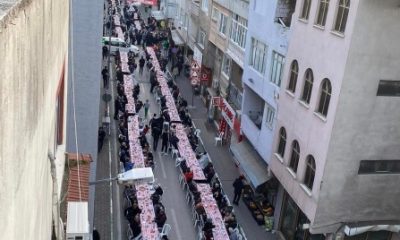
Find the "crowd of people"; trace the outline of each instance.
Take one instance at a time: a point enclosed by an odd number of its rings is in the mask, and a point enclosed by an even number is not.
[[[118,121],[119,160],[123,165],[125,170],[133,169],[134,165],[129,153],[128,120],[129,115],[126,110],[127,98],[124,88],[124,74],[134,74],[139,67],[139,75],[142,76],[145,68],[149,71],[150,92],[154,95],[160,106],[160,111],[148,120],[149,106],[149,100],[140,99],[140,94],[142,90],[138,84],[134,86],[132,95],[135,100],[136,115],[144,108],[144,118],[149,121],[140,121],[140,131],[139,142],[143,151],[145,166],[154,168],[154,158],[153,153],[159,150],[158,146],[161,139],[161,153],[165,155],[178,148],[179,139],[176,135],[176,124],[183,124],[185,128],[192,149],[195,153],[208,183],[211,187],[213,196],[224,220],[225,226],[231,240],[239,239],[239,235],[237,220],[229,201],[221,187],[221,183],[216,174],[213,165],[206,152],[199,152],[199,137],[188,110],[188,103],[182,96],[178,87],[175,82],[177,78],[181,73],[184,67],[184,58],[182,49],[175,45],[170,35],[170,31],[160,31],[161,27],[154,17],[150,17],[145,21],[141,19],[141,15],[136,6],[130,6],[126,4],[111,10],[112,14],[122,11],[120,23],[126,42],[135,45],[141,45],[144,50],[137,63],[133,52],[128,52],[128,59],[129,73],[123,72],[118,49],[115,54],[117,89],[117,96],[114,100],[114,119]],[[206,240],[213,239],[213,231],[215,227],[211,218],[207,215],[198,190],[196,181],[193,180],[193,172],[186,164],[184,159],[180,165],[185,182],[191,194],[195,212],[200,216],[201,229]],[[152,46],[155,51],[157,60],[160,64],[161,69],[165,73],[168,67],[174,77],[168,80],[168,86],[175,101],[181,122],[171,121],[166,103],[166,99],[162,94],[150,54],[146,50],[145,46]],[[124,213],[134,238],[141,234],[140,214],[141,212],[136,195],[136,190],[133,185],[125,188],[124,194],[128,203]],[[161,201],[163,192],[161,187],[157,187],[151,197],[154,208],[156,224],[159,228],[163,227],[167,219],[164,206]],[[106,68],[102,71],[104,87],[108,87],[109,82],[108,69]],[[114,36],[118,36],[112,23],[108,21],[105,28]],[[103,49],[103,56],[109,54],[108,49]],[[151,131],[152,145],[148,141],[148,136]],[[165,235],[162,239],[167,239]]]

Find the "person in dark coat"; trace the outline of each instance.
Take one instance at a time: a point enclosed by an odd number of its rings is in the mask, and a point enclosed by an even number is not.
[[[233,203],[237,205],[239,205],[239,201],[242,193],[242,191],[244,187],[244,182],[243,184],[244,177],[242,174],[240,177],[235,180],[233,184],[234,190],[234,196]]]
[[[103,79],[104,88],[108,88],[108,79],[109,77],[108,72],[108,68],[105,66],[101,72]]]
[[[157,126],[156,126],[152,128],[153,144],[153,151],[157,151],[158,141],[161,133],[161,129]]]
[[[145,64],[145,60],[143,56],[142,56],[139,61],[139,72],[142,76],[143,72],[143,69]]]
[[[169,137],[169,133],[166,131],[164,131],[161,136],[162,142],[162,146],[161,150],[163,154],[168,154],[168,147]]]
[[[96,228],[94,227],[93,226],[92,239],[95,240],[100,240],[100,235]]]

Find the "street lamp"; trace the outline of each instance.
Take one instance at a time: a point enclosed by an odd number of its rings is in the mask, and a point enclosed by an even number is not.
[[[113,181],[117,181],[118,184],[123,185],[131,185],[135,183],[153,183],[154,181],[154,175],[152,169],[153,168],[147,167],[145,168],[134,168],[132,169],[119,174],[115,177],[107,179],[103,179],[91,182],[89,182],[89,185],[94,185],[100,183],[105,183]]]

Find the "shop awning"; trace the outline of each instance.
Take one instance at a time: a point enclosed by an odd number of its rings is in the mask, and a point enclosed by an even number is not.
[[[345,234],[348,236],[353,236],[364,233],[364,232],[373,231],[382,231],[399,232],[400,230],[400,225],[374,225],[362,226],[358,226],[346,225],[344,229]]]
[[[268,166],[265,162],[252,146],[247,141],[243,141],[236,144],[232,144],[230,147],[231,152],[240,168],[243,172],[246,178],[250,183],[254,189],[255,189],[262,184],[269,180],[271,176],[268,172]]]
[[[171,33],[172,40],[174,41],[175,45],[180,46],[178,45],[183,45],[184,43],[177,30],[172,30]]]

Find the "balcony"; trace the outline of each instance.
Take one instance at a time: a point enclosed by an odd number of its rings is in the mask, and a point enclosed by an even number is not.
[[[296,2],[296,0],[278,0],[278,4],[276,9],[275,18],[275,22],[282,25],[284,27],[290,27],[291,23],[292,15],[295,10]]]
[[[243,132],[248,139],[253,145],[253,146],[257,146],[259,144],[257,144],[261,130],[260,129],[261,125],[259,125],[257,126],[253,121],[247,114],[243,114],[242,117],[241,127]]]
[[[200,10],[200,0],[193,0],[190,6],[190,14],[196,17],[199,17],[201,11]]]

